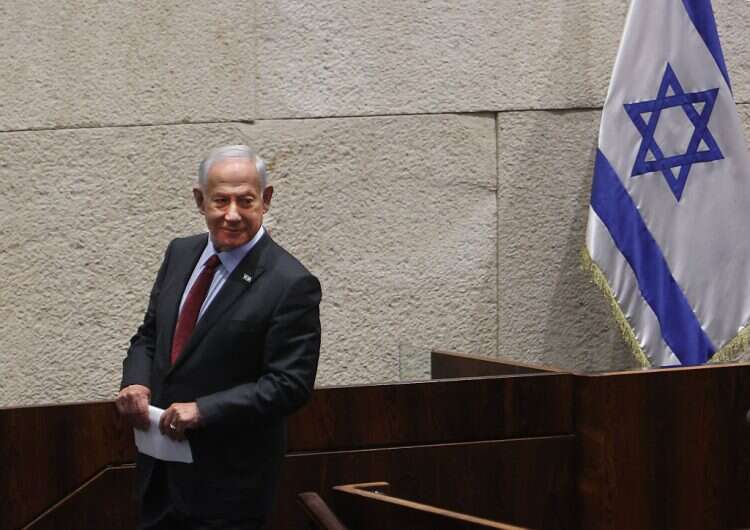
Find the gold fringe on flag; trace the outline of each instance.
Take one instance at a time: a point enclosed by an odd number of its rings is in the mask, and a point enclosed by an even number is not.
[[[649,368],[653,366],[646,356],[639,343],[632,327],[622,311],[610,286],[605,275],[590,256],[588,249],[584,246],[580,254],[581,266],[584,271],[590,274],[593,282],[602,292],[609,303],[612,312],[621,334],[626,343],[629,347],[639,365],[644,368]]]
[[[639,365],[645,368],[653,367],[651,363],[640,346],[633,329],[619,305],[605,275],[591,257],[585,245],[580,254],[581,268],[591,275],[592,280],[602,292],[608,301],[614,317],[623,338],[628,345]],[[735,361],[738,356],[750,345],[750,325],[747,325],[730,341],[714,354],[708,363],[723,363]]]
[[[716,352],[708,362],[711,363],[723,363],[737,361],[737,357],[750,345],[750,326],[746,326],[742,329],[741,329],[735,337],[724,345],[721,349]]]

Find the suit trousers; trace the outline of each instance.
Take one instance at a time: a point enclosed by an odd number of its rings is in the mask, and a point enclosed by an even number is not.
[[[262,530],[262,521],[251,519],[238,520],[226,519],[204,519],[192,517],[178,512],[172,504],[166,474],[166,466],[161,462],[156,462],[151,480],[142,500],[140,508],[138,530]]]

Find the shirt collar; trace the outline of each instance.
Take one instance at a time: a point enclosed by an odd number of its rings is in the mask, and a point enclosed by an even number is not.
[[[200,264],[202,267],[212,255],[217,254],[221,262],[222,266],[226,269],[228,274],[231,274],[238,265],[263,236],[266,231],[262,225],[255,235],[251,240],[239,247],[225,251],[217,252],[210,238],[210,233],[207,245],[200,259]]]

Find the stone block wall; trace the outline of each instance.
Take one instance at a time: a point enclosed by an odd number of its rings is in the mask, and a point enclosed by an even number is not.
[[[300,0],[189,2],[40,1],[0,3],[0,180],[5,188],[0,205],[0,406],[112,398],[118,388],[122,356],[139,322],[165,246],[172,237],[204,230],[189,193],[198,163],[209,148],[224,143],[249,143],[271,162],[276,191],[268,223],[274,237],[318,274],[324,289],[320,385],[389,381],[423,375],[431,348],[495,355],[583,370],[620,369],[634,366],[600,294],[577,265],[583,241],[598,121],[628,4],[624,0],[479,1],[406,1]],[[714,6],[728,66],[745,124],[750,126],[750,40],[750,4],[715,0]]]

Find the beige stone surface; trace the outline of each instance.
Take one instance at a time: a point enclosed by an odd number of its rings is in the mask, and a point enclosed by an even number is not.
[[[750,104],[740,104],[738,107],[744,128],[744,133],[746,141],[750,147]],[[736,361],[750,362],[750,347],[746,347],[744,351],[735,358]]]
[[[252,119],[255,109],[255,10],[252,2],[233,0],[207,2],[83,0],[62,1],[50,0],[35,1],[11,0],[0,4],[0,130],[86,126],[240,120]]]
[[[750,41],[747,37],[750,32],[750,2],[738,2],[731,0],[712,0],[717,27],[735,99],[738,103],[750,103]]]
[[[278,238],[291,243],[321,277],[325,301],[322,307],[324,331],[323,363],[319,374],[323,383],[345,383],[397,380],[399,354],[404,355],[403,364],[413,374],[415,364],[424,366],[431,348],[447,348],[494,354],[496,333],[495,310],[495,133],[492,115],[369,118],[301,121],[290,127],[286,120],[269,125],[293,132],[293,139],[274,134],[277,144],[268,150],[277,157],[277,183],[292,192],[278,195],[274,216]],[[286,153],[291,142],[298,153]]]
[[[191,125],[0,133],[0,179],[7,189],[0,197],[0,236],[5,243],[0,250],[0,405],[110,398],[119,384],[121,358],[145,308],[148,292],[168,239],[202,229],[202,221],[191,204],[189,188],[200,156],[210,147],[225,142],[248,141],[273,161],[272,179],[277,187],[269,222],[275,239],[301,258],[321,279],[324,291],[322,318],[324,333],[319,384],[398,380],[400,352],[418,358],[407,363],[414,374],[423,369],[430,348],[447,348],[491,354],[496,349],[495,134],[493,116],[442,116],[270,121],[258,124]]]
[[[440,0],[426,2],[335,0],[308,2],[295,0],[259,3],[258,98],[260,117],[289,117],[359,115],[467,111],[541,109],[602,106],[627,12],[627,1],[566,0],[534,2],[516,0],[459,2]],[[738,100],[749,100],[750,63],[750,9],[747,2],[719,0],[714,2],[723,45]]]
[[[331,0],[316,2],[285,0],[266,2],[224,0],[219,3],[73,0],[66,2],[16,0],[0,3],[0,130],[251,120],[255,118],[313,117],[595,107],[603,102],[628,4],[623,0],[575,0],[536,2],[482,0],[460,3],[444,0],[426,2]],[[745,38],[750,28],[750,8],[745,1],[718,0],[714,2],[721,39],[738,101],[750,101],[750,39]]]
[[[585,232],[600,111],[538,111],[498,114],[498,349],[501,356],[577,370],[619,369],[634,366],[634,361],[619,334],[604,297],[579,266],[579,254],[585,243]]]

